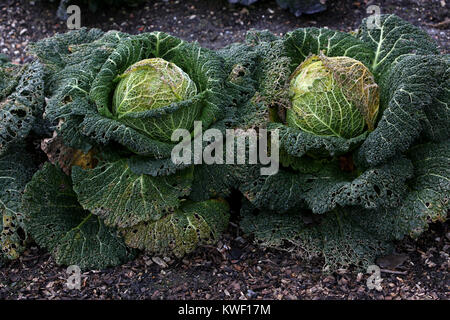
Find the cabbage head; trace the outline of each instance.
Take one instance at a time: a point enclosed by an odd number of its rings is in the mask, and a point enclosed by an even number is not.
[[[197,91],[196,85],[184,71],[173,63],[160,58],[151,58],[142,60],[132,65],[121,75],[117,77],[118,84],[115,90],[113,101],[113,112],[120,118],[129,112],[136,111],[143,111],[155,109],[170,105],[171,103],[185,100],[196,95]]]
[[[367,125],[372,131],[379,106],[379,94],[378,87],[371,72],[360,62],[349,57],[328,57],[323,56],[312,56],[305,60],[294,72],[290,78],[289,95],[293,105],[286,111],[286,119],[289,126],[298,128],[316,135],[349,138],[355,137],[363,133]]]

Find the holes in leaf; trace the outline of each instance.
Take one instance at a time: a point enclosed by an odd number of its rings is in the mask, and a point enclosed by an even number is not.
[[[19,109],[15,110],[11,111],[13,112],[10,112],[20,118],[24,118],[27,114],[25,110]]]
[[[26,234],[22,228],[18,228],[17,230],[17,234],[20,240],[23,241],[26,239]]]
[[[374,185],[373,188],[375,192],[376,192],[379,197],[381,193],[381,192],[380,188],[376,185]]]

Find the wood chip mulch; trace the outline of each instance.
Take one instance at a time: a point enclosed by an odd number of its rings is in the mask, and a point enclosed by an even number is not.
[[[57,266],[49,254],[33,246],[18,260],[0,268],[0,299],[184,299],[241,299],[374,299],[397,300],[401,299],[446,300],[450,298],[450,279],[449,275],[450,261],[450,240],[449,223],[432,226],[431,230],[416,241],[407,238],[396,246],[397,254],[378,261],[382,271],[381,275],[382,281],[379,289],[369,289],[366,284],[369,274],[352,270],[339,270],[333,273],[326,274],[322,272],[323,260],[304,261],[287,253],[257,248],[248,240],[241,236],[238,229],[232,226],[216,246],[203,247],[181,260],[147,256],[143,254],[133,261],[121,266],[101,271],[90,271],[82,273],[81,289],[68,289],[66,268]]]
[[[231,226],[217,246],[203,247],[181,260],[173,260],[143,255],[122,266],[101,271],[83,272],[81,289],[68,289],[66,268],[58,266],[47,252],[31,245],[21,258],[0,268],[0,299],[263,299],[444,299],[450,299],[450,242],[449,223],[435,225],[417,241],[406,239],[398,244],[396,255],[378,261],[383,269],[381,287],[377,290],[368,288],[366,284],[369,274],[352,270],[339,270],[331,274],[323,274],[322,269],[323,260],[304,261],[288,253],[258,248],[240,234],[236,227]],[[178,0],[158,1],[154,0],[139,8],[116,9],[110,8],[96,13],[82,12],[82,26],[121,30],[134,34],[156,30],[162,30],[190,41],[196,40],[209,48],[220,48],[230,43],[242,40],[249,29],[268,29],[278,34],[300,27],[315,26],[349,31],[355,29],[366,15],[365,7],[376,2],[370,0],[354,1],[330,1],[329,10],[321,14],[297,18],[277,6],[274,0],[261,2],[257,5],[246,7],[230,5],[224,0]],[[25,50],[29,43],[68,29],[63,22],[57,20],[55,2],[5,0],[0,2],[0,52],[11,56],[16,64],[32,60]],[[448,0],[382,0],[382,13],[394,13],[423,28],[438,42],[443,53],[449,52],[450,34],[448,30]]]

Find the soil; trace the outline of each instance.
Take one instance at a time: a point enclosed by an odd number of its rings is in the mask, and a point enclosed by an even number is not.
[[[346,31],[356,30],[367,13],[367,6],[379,3],[371,0],[352,1],[348,0],[328,0],[328,10],[315,15],[304,15],[298,18],[277,6],[274,0],[261,0],[255,4],[247,7],[230,4],[225,0],[153,0],[136,7],[112,8],[100,8],[94,14],[86,8],[81,8],[81,27],[97,27],[103,30],[119,30],[134,34],[159,30],[172,34],[188,41],[197,41],[203,46],[215,49],[223,47],[231,43],[243,40],[247,31],[251,29],[267,29],[279,35],[300,27],[324,27]],[[0,52],[11,56],[16,63],[27,62],[31,58],[26,56],[25,49],[30,42],[67,31],[67,24],[56,17],[57,3],[41,0],[26,1],[4,0],[0,5]],[[427,31],[439,44],[442,52],[448,53],[450,47],[449,18],[450,0],[384,0],[381,6],[381,13],[394,13]]]
[[[101,271],[93,270],[82,274],[81,290],[69,290],[66,285],[67,277],[66,268],[57,266],[50,254],[32,245],[18,260],[10,262],[0,269],[0,299],[253,299],[450,299],[450,240],[449,223],[435,224],[416,241],[407,238],[397,244],[397,255],[385,258],[381,276],[383,280],[379,289],[369,289],[366,284],[369,274],[352,270],[339,270],[331,274],[322,273],[322,260],[303,261],[288,253],[259,248],[241,234],[235,220],[217,246],[202,247],[183,259],[163,261],[143,254],[125,265]],[[116,29],[134,34],[148,31],[161,30],[190,41],[197,41],[205,47],[218,48],[243,39],[249,29],[267,29],[279,34],[301,27],[311,26],[350,31],[356,29],[366,15],[366,8],[376,1],[328,1],[329,9],[322,13],[298,18],[279,8],[274,1],[261,1],[249,7],[228,4],[225,0],[170,0],[166,1],[149,1],[138,8],[100,9],[94,14],[82,8],[82,26],[100,28],[104,30]],[[5,0],[0,5],[0,52],[11,56],[15,63],[23,63],[32,60],[25,50],[29,43],[54,34],[67,31],[66,23],[56,18],[57,4],[41,1],[23,1]],[[448,16],[449,0],[385,0],[381,7],[382,13],[394,13],[427,31],[439,43],[442,53],[448,53],[450,40]]]
[[[134,260],[121,266],[100,271],[90,271],[81,274],[81,289],[68,289],[67,284],[68,275],[64,267],[57,266],[50,255],[34,246],[27,250],[23,256],[0,269],[0,299],[198,299],[239,300],[280,299],[333,299],[398,300],[402,299],[427,300],[450,300],[450,279],[448,271],[450,267],[450,240],[449,223],[432,225],[430,230],[417,240],[406,239],[398,243],[395,256],[389,256],[380,261],[382,282],[377,290],[367,288],[368,273],[342,269],[330,274],[323,273],[321,267],[323,263],[320,258],[314,261],[303,261],[285,252],[261,249],[253,245],[251,240],[240,235],[239,229],[232,224],[217,246],[200,247],[193,253],[180,260],[164,260],[142,254]]]

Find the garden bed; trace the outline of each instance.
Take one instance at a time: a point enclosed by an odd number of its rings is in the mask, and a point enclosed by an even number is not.
[[[67,277],[66,268],[57,266],[48,253],[31,245],[22,257],[0,268],[0,299],[27,299],[34,298],[57,299],[67,298],[88,299],[108,299],[113,298],[136,299],[148,298],[155,299],[343,299],[449,299],[450,236],[447,224],[432,225],[431,230],[415,241],[407,239],[397,244],[397,255],[386,259],[383,275],[382,291],[370,290],[365,286],[368,275],[354,270],[341,270],[332,274],[323,274],[321,267],[323,263],[320,259],[309,262],[301,261],[289,253],[261,249],[252,244],[250,239],[243,237],[236,226],[238,216],[234,215],[235,226],[231,226],[217,246],[203,247],[181,260],[162,261],[143,255],[122,266],[101,271],[84,272],[81,290],[68,290],[65,285]],[[278,34],[300,27],[312,26],[349,31],[354,30],[366,15],[365,9],[369,1],[330,1],[329,10],[320,14],[298,18],[277,7],[274,1],[263,1],[257,5],[248,7],[230,5],[225,1],[198,1],[151,1],[138,10],[132,8],[102,11],[96,13],[82,12],[82,26],[97,27],[105,30],[116,29],[134,34],[157,30],[161,30],[189,41],[197,41],[202,45],[216,49],[243,39],[249,29],[268,29]],[[38,1],[30,2],[6,1],[0,7],[0,52],[11,56],[16,63],[28,62],[30,58],[25,50],[29,43],[68,29],[63,22],[56,19],[56,4],[42,4]],[[443,53],[448,53],[449,37],[447,16],[448,8],[446,1],[412,1],[392,0],[383,2],[382,13],[394,13],[416,25],[422,27],[438,42]]]

